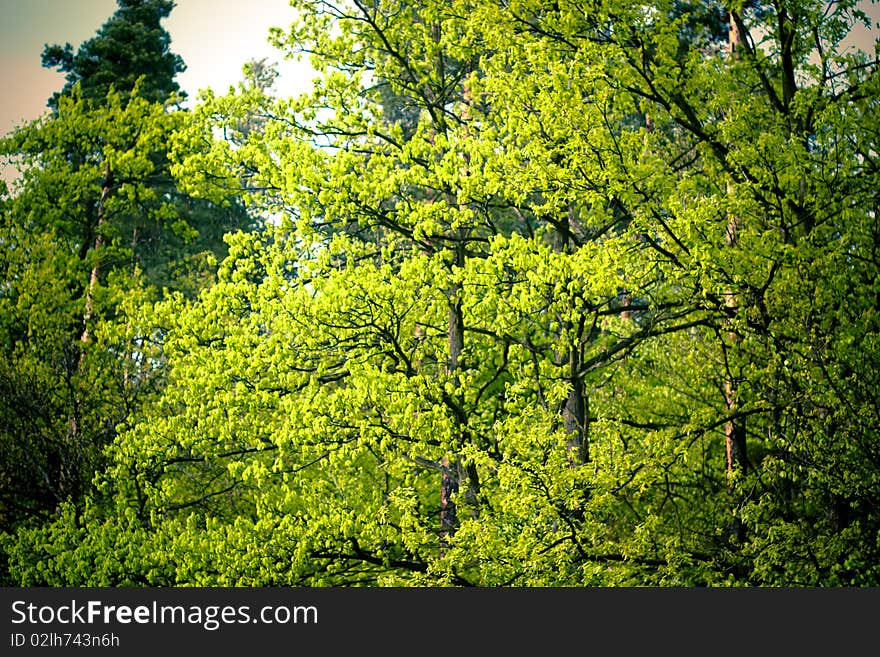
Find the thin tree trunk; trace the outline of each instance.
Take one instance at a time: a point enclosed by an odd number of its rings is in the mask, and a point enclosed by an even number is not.
[[[93,249],[98,256],[104,242],[103,236],[101,231],[106,220],[106,203],[112,183],[112,171],[108,160],[105,166],[104,179],[102,185],[102,191],[98,204],[95,241]],[[94,310],[94,292],[100,276],[100,261],[99,256],[93,265],[86,293],[85,306],[83,321],[83,331],[81,335],[81,342],[85,344],[90,341],[89,326]]]
[[[568,328],[576,334],[571,337],[571,343],[568,350],[568,370],[567,381],[569,385],[569,393],[562,410],[563,427],[567,437],[567,445],[571,454],[570,458],[573,466],[580,465],[589,462],[589,401],[586,391],[581,370],[582,360],[581,344],[584,337],[585,324],[581,316],[576,326],[569,324]],[[569,207],[568,215],[564,223],[560,222],[556,244],[556,250],[561,254],[572,254],[578,247],[575,238],[574,214]]]
[[[479,518],[479,507],[478,498],[480,485],[477,468],[472,464],[464,464],[459,454],[455,454],[451,461],[448,456],[444,456],[441,463],[441,494],[440,523],[441,527],[440,550],[441,557],[448,546],[448,539],[455,533],[458,523],[458,511],[454,497],[459,491],[462,482],[466,482],[464,502],[471,511],[472,518]],[[464,346],[464,323],[460,295],[462,286],[456,285],[450,292],[450,306],[448,320],[448,343],[449,355],[447,367],[455,388],[460,387],[457,372],[461,366],[461,357]],[[461,399],[454,399],[450,402],[458,406],[457,419],[462,425],[465,420],[461,416]],[[457,442],[463,443],[466,435],[466,427],[460,426]]]
[[[441,556],[448,544],[448,540],[454,533],[458,523],[456,503],[453,498],[459,489],[459,479],[460,471],[457,455],[451,463],[448,456],[444,456],[442,462],[440,523],[441,527]],[[458,378],[456,374],[460,364],[460,360],[464,345],[464,338],[462,308],[460,298],[460,285],[456,285],[450,292],[450,304],[448,316],[448,332],[447,337],[449,354],[446,368],[458,388]]]
[[[746,433],[745,417],[735,417],[738,404],[739,386],[738,379],[726,357],[723,387],[725,408],[731,419],[726,422],[724,428],[728,494],[731,498],[733,518],[729,530],[730,539],[740,544],[745,538],[745,528],[737,513],[741,500],[738,490],[737,476],[744,474],[747,468]],[[728,218],[725,239],[728,248],[737,248],[741,220],[733,213]],[[729,53],[731,59],[737,57],[740,40],[739,31],[732,15],[729,15]],[[739,311],[739,301],[734,290],[728,290],[725,302],[727,308],[728,322],[732,322]],[[727,337],[730,344],[735,345],[739,340],[735,331],[729,330]],[[727,186],[728,198],[733,195],[733,184],[729,180]]]
[[[746,445],[746,434],[745,419],[732,417],[724,426],[727,469],[729,481],[733,479],[737,471],[745,471],[747,462]],[[728,362],[725,367],[723,391],[726,410],[732,416],[736,413],[738,390],[739,386],[737,377]],[[726,245],[731,248],[736,248],[739,228],[739,221],[737,217],[730,216],[726,233]],[[739,303],[735,291],[727,291],[725,303],[730,321],[739,313]],[[727,335],[728,342],[733,345],[740,341],[735,331],[731,330]],[[732,186],[728,183],[728,193],[732,194]]]
[[[478,501],[480,484],[477,470],[474,464],[464,464],[460,455],[456,453],[451,461],[447,455],[442,458],[440,525],[441,529],[440,542],[440,556],[442,557],[458,526],[458,511],[454,498],[459,491],[462,482],[466,482],[464,501],[471,511],[471,515],[475,520],[479,515],[479,505]],[[457,392],[461,384],[457,373],[461,366],[461,359],[464,348],[464,321],[461,297],[463,287],[457,282],[448,292],[449,303],[447,340],[449,354],[446,369]],[[462,406],[463,396],[459,395],[457,399],[450,400],[456,407],[453,411],[460,425],[456,442],[463,445],[467,435],[466,420]],[[443,80],[446,74],[443,57],[439,56],[436,63],[438,79]],[[464,247],[460,246],[455,255],[455,266],[463,267],[465,258]],[[463,120],[467,122],[468,116],[469,92],[465,84]],[[435,41],[440,41],[439,23],[433,27]],[[462,173],[467,176],[469,163],[466,158]],[[466,237],[464,228],[460,228],[458,237],[462,238]],[[445,129],[441,123],[440,130]]]
[[[458,470],[456,464],[450,464],[449,458],[444,456],[442,460],[441,478],[440,535],[440,556],[442,557],[449,545],[449,539],[453,536],[458,523],[456,505],[453,498],[458,492]]]
[[[76,466],[82,462],[83,450],[80,421],[82,400],[77,387],[76,375],[81,371],[86,351],[85,347],[90,340],[89,326],[94,312],[94,292],[100,276],[100,263],[97,258],[91,270],[86,293],[79,352],[75,359],[71,361],[67,374],[69,392],[72,405],[68,419],[68,433],[67,438],[69,451],[67,461],[60,464],[58,488],[60,494],[64,497],[75,494],[80,484]],[[93,248],[97,255],[104,244],[102,229],[106,219],[106,203],[112,183],[112,172],[109,162],[106,162],[101,193],[98,203],[94,245]],[[88,255],[88,249],[84,249],[83,254]]]
[[[563,409],[563,425],[568,438],[568,446],[572,453],[576,454],[575,464],[583,464],[589,462],[589,400],[585,393],[583,380],[579,373],[580,363],[579,354],[577,348],[572,348],[570,355],[570,390]]]

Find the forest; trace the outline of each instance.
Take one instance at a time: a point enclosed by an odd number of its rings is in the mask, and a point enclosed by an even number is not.
[[[161,22],[175,9],[172,0],[117,0],[118,9],[92,38],[76,47],[46,44],[41,64],[67,75],[44,115],[0,137],[0,158],[22,172],[0,195],[0,586],[614,587],[880,587],[880,39],[870,53],[849,43],[854,28],[874,26],[858,0],[409,0],[291,0],[290,26],[270,31],[280,56],[306,56],[317,73],[311,90],[296,98],[276,95],[272,62],[251,60],[229,92],[206,90],[187,108],[175,76],[186,68]]]

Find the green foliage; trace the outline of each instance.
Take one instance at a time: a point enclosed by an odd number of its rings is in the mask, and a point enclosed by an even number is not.
[[[845,52],[840,43],[860,15],[850,3],[786,3],[784,10],[751,3],[733,11],[739,47],[729,53],[722,5],[667,2],[648,8],[609,0],[593,4],[514,2],[325,3],[294,1],[300,19],[277,43],[309,52],[322,76],[306,97],[276,100],[254,82],[224,96],[205,95],[190,121],[175,124],[171,169],[189,194],[218,202],[235,190],[258,210],[278,217],[257,232],[229,234],[215,283],[195,295],[171,294],[144,312],[121,314],[154,348],[136,362],[162,363],[166,386],[118,425],[94,493],[80,509],[61,504],[58,519],[3,536],[10,580],[31,584],[511,586],[876,585],[878,581],[878,368],[877,66],[862,53]]]

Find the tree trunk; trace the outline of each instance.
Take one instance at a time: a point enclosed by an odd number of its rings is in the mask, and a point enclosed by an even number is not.
[[[738,400],[738,378],[726,357],[723,387],[725,408],[730,418],[724,426],[728,494],[731,500],[733,517],[729,530],[729,536],[737,545],[745,539],[745,528],[737,514],[741,499],[738,490],[737,476],[745,473],[747,467],[746,434],[745,418],[735,417]],[[726,230],[725,241],[728,248],[737,248],[740,220],[733,212],[729,216]],[[737,57],[740,40],[739,31],[732,15],[729,15],[729,51],[731,59]],[[739,312],[739,302],[735,290],[729,290],[726,294],[725,304],[727,309],[728,323],[732,322]],[[735,345],[739,340],[735,331],[729,330],[727,336],[730,345]],[[733,184],[728,180],[727,189],[729,198],[733,193]]]
[[[100,263],[97,258],[90,272],[89,282],[87,287],[78,354],[71,359],[66,375],[71,406],[67,422],[67,458],[59,465],[57,490],[63,498],[77,494],[80,484],[78,470],[82,460],[85,448],[82,443],[80,420],[82,400],[77,385],[77,375],[81,371],[86,353],[86,346],[90,339],[89,327],[94,311],[94,292],[100,276]],[[110,164],[106,161],[101,193],[97,206],[97,216],[93,249],[96,255],[103,246],[104,240],[101,232],[106,219],[106,204],[113,180]],[[83,249],[83,255],[88,255],[88,249]]]
[[[444,455],[442,462],[440,523],[441,527],[440,547],[442,556],[443,552],[448,545],[448,540],[454,533],[457,526],[457,513],[456,504],[453,498],[459,489],[459,467],[457,455],[451,463],[449,457]],[[456,285],[450,292],[450,306],[448,316],[448,333],[447,337],[449,354],[447,365],[447,370],[458,388],[458,380],[456,375],[464,345],[464,336],[462,310],[460,298],[460,286]]]
[[[589,462],[589,442],[588,438],[589,408],[589,401],[585,393],[583,380],[579,374],[580,360],[576,349],[572,349],[570,356],[570,391],[563,409],[563,425],[568,438],[568,446],[572,453],[576,454],[574,464],[583,464]]]
[[[478,498],[479,482],[477,470],[473,464],[465,465],[462,461],[460,455],[455,453],[451,462],[447,455],[442,460],[440,522],[440,556],[442,557],[458,525],[458,514],[454,498],[459,491],[461,482],[466,480],[465,503],[470,507],[472,518],[479,516]],[[449,303],[447,340],[449,353],[446,369],[457,392],[461,384],[457,373],[461,366],[461,359],[464,347],[464,321],[461,297],[463,287],[457,282],[448,292]],[[464,444],[467,433],[463,406],[463,399],[460,395],[448,402],[459,426],[456,442],[460,445]],[[466,122],[469,117],[469,91],[466,84],[463,98],[464,104],[462,119]],[[439,55],[436,62],[438,80],[444,80],[446,73],[443,57]],[[460,246],[455,254],[454,265],[463,266],[465,258],[464,247]],[[441,37],[439,22],[432,27],[434,41],[439,43]],[[445,119],[438,115],[434,121],[441,120],[437,127],[438,131],[445,132]],[[469,163],[466,157],[462,173],[467,176]],[[457,232],[460,238],[465,237],[465,230],[461,227]]]
[[[471,515],[475,520],[479,515],[478,497],[480,484],[477,469],[473,464],[464,464],[460,456],[456,453],[451,461],[448,456],[444,456],[442,462],[440,523],[441,527],[440,550],[441,557],[448,544],[448,540],[455,532],[458,522],[457,506],[453,498],[459,491],[461,482],[466,482],[464,502],[471,509]],[[461,300],[461,286],[456,284],[449,293],[450,299],[450,306],[448,318],[448,343],[449,355],[447,365],[447,370],[456,389],[460,386],[457,372],[461,366],[461,357],[464,346],[464,324]],[[456,406],[454,412],[460,425],[457,442],[463,444],[466,437],[461,399],[453,399],[449,402]]]
[[[105,165],[104,179],[102,183],[101,195],[98,203],[95,241],[93,250],[97,255],[104,244],[103,236],[101,232],[106,218],[106,201],[109,195],[112,182],[112,171],[108,160]],[[94,311],[94,292],[100,276],[100,260],[96,258],[91,271],[90,278],[86,293],[85,306],[83,321],[83,330],[81,336],[81,343],[89,343],[90,338],[88,326]]]
[[[450,464],[449,458],[444,456],[442,460],[441,479],[440,534],[440,556],[442,557],[448,547],[448,542],[454,533],[457,526],[457,510],[453,497],[458,491],[458,473],[457,468],[454,464]]]

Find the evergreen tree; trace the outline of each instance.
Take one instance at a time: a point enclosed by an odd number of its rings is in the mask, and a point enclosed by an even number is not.
[[[66,85],[49,99],[49,106],[57,108],[59,96],[70,93],[79,82],[83,99],[95,103],[103,103],[111,86],[124,95],[130,94],[139,78],[145,77],[138,91],[142,97],[155,102],[164,102],[174,95],[183,96],[175,77],[186,69],[180,56],[170,52],[171,38],[161,24],[162,19],[167,18],[175,5],[172,0],[118,0],[118,8],[112,17],[101,27],[96,36],[81,44],[75,52],[71,44],[46,46],[42,54],[43,66],[57,69],[66,74]]]

